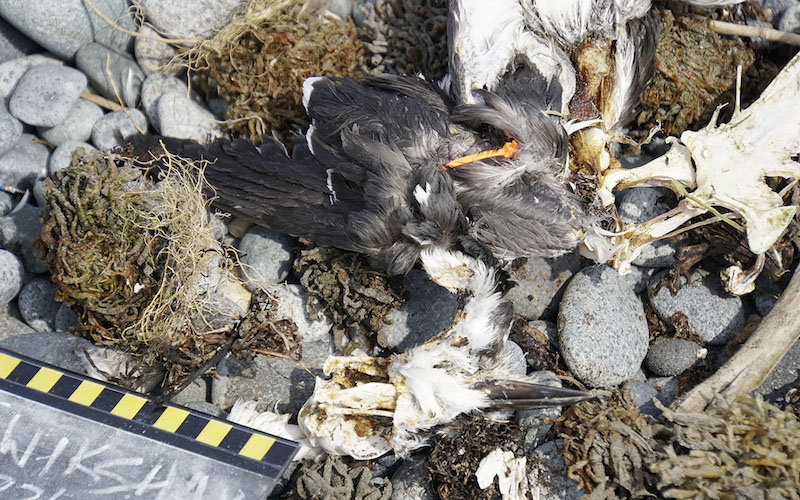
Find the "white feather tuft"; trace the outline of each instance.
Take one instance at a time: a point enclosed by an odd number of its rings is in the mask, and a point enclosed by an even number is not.
[[[314,76],[316,77],[309,77],[304,80],[302,88],[303,92],[302,101],[304,108],[308,114],[308,108],[311,95],[314,89],[314,84],[319,80],[323,79],[325,77]]]

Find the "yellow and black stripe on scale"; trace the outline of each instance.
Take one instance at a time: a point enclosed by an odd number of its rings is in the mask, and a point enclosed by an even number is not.
[[[0,347],[0,390],[16,394],[60,410],[131,432],[244,469],[274,478],[278,477],[297,451],[298,443],[215,418],[199,412],[173,405],[155,405],[145,396],[14,353]]]

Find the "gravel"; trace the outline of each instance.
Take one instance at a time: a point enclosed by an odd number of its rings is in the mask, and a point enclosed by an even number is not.
[[[91,136],[93,144],[99,149],[104,150],[111,149],[117,147],[124,147],[127,143],[126,139],[142,131],[147,132],[147,121],[145,115],[140,111],[136,109],[129,109],[112,112],[104,115],[94,123]]]
[[[660,337],[651,343],[648,353],[645,359],[646,366],[654,375],[661,376],[671,376],[680,374],[692,366],[700,359],[704,358],[708,351],[695,342],[678,338]]]
[[[252,226],[242,238],[238,248],[243,254],[240,258],[241,265],[240,270],[246,287],[252,291],[280,283],[287,277],[292,265],[291,250],[295,243],[294,238],[284,234],[259,226]]]
[[[79,99],[69,112],[66,119],[61,123],[53,127],[41,127],[37,128],[38,134],[52,146],[57,147],[69,141],[87,141],[91,136],[92,128],[94,123],[103,116],[103,110],[98,105],[84,99]]]
[[[116,103],[120,97],[128,107],[136,107],[141,91],[144,74],[132,58],[114,51],[98,43],[91,43],[81,48],[76,55],[76,66],[87,75],[93,87],[106,97]]]
[[[64,66],[46,64],[32,67],[20,78],[9,101],[9,109],[12,115],[24,123],[36,126],[53,127],[63,122],[68,116],[72,108],[78,100],[80,95],[87,88],[87,79],[85,75],[76,69]]]
[[[55,316],[61,304],[55,300],[55,288],[48,278],[38,277],[32,280],[22,288],[18,298],[18,303],[20,311],[24,321],[33,329],[40,332],[55,331]]]
[[[114,49],[122,51],[128,50],[132,42],[130,36],[111,26],[86,5],[82,0],[5,0],[0,3],[0,16],[14,25],[20,31],[43,47],[65,60],[72,60],[79,48],[91,42],[96,41]],[[128,0],[103,0],[92,2],[95,7],[119,26],[129,31],[135,31],[133,16],[128,10]]]
[[[458,297],[430,280],[424,270],[412,269],[403,279],[401,295],[406,299],[399,307],[388,314],[386,320],[386,325],[377,333],[377,343],[382,347],[396,349],[403,352],[417,345],[421,344],[451,325],[458,311]]]
[[[729,295],[722,287],[719,276],[698,269],[691,275],[688,285],[685,278],[681,278],[681,286],[677,294],[673,296],[668,286],[663,286],[654,293],[655,287],[663,276],[661,272],[652,278],[649,288],[650,302],[657,315],[665,322],[672,324],[673,315],[680,313],[686,316],[691,331],[703,341],[713,345],[723,345],[730,341],[733,335],[744,327],[746,318],[742,298]]]
[[[4,307],[18,295],[22,287],[24,276],[24,268],[21,261],[13,253],[0,248],[0,307]]]
[[[30,134],[23,133],[12,149],[0,157],[0,185],[11,186],[22,190],[31,188],[37,179],[47,176],[47,165],[50,153],[48,147],[38,142],[34,142],[38,139]]]
[[[576,273],[581,270],[581,259],[577,251],[555,258],[529,258],[523,265],[512,272],[510,277],[516,286],[510,289],[505,297],[513,303],[515,313],[527,319],[553,319],[556,315],[558,304],[561,299],[566,282]]]
[[[558,317],[559,344],[563,358],[575,377],[591,387],[612,386],[632,378],[640,368],[647,352],[649,333],[642,303],[618,273],[608,266],[600,265],[584,269],[571,280],[564,293]]]

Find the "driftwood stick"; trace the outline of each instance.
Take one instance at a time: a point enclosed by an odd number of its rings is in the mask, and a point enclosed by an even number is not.
[[[785,43],[800,46],[800,35],[770,28],[742,25],[720,21],[711,20],[709,25],[713,31],[719,34],[761,38],[765,40]]]
[[[775,306],[763,320],[756,330],[736,354],[713,375],[690,391],[671,406],[680,412],[696,412],[704,410],[714,399],[717,393],[729,402],[758,388],[800,336],[800,265],[798,265],[788,286]]]

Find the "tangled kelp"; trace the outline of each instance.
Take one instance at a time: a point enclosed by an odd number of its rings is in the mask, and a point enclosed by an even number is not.
[[[392,485],[388,479],[373,480],[371,472],[368,467],[349,467],[338,457],[329,455],[324,462],[318,463],[306,460],[294,476],[291,489],[284,497],[290,499],[370,500],[388,500],[392,494]]]
[[[41,254],[50,265],[58,299],[67,303],[77,312],[79,323],[76,332],[100,344],[118,347],[142,359],[145,364],[164,363],[168,370],[167,383],[172,384],[208,360],[227,331],[211,320],[222,311],[224,300],[210,293],[218,284],[233,284],[232,263],[219,243],[213,238],[203,190],[207,188],[201,166],[170,155],[165,159],[160,182],[155,182],[129,159],[116,155],[80,150],[73,155],[71,166],[44,182],[43,193],[48,201],[39,242]]]
[[[616,393],[609,400],[584,402],[571,406],[556,423],[556,430],[564,440],[564,454],[570,477],[589,492],[587,499],[623,498],[722,499],[745,498],[763,500],[800,498],[800,423],[794,412],[781,410],[758,399],[745,396],[730,405],[720,401],[716,407],[703,413],[683,414],[671,411],[656,401],[656,405],[664,412],[660,423],[638,412],[629,394]]]
[[[400,297],[387,276],[371,268],[363,255],[327,247],[313,247],[302,250],[294,265],[295,269],[301,273],[300,283],[308,290],[308,311],[313,316],[317,316],[312,303],[318,299],[333,320],[334,332],[338,346],[343,336],[362,344],[382,328],[388,314],[400,304]],[[361,349],[368,350],[371,346],[361,345]]]
[[[305,128],[307,120],[302,103],[302,83],[309,76],[360,76],[363,48],[351,18],[342,20],[327,14],[320,1],[305,2],[297,0],[249,0],[227,24],[210,38],[201,42],[182,54],[190,68],[209,80],[208,90],[215,92],[227,102],[226,116],[227,125],[232,131],[249,137],[254,142],[260,142],[262,137],[275,133],[282,137],[292,130]]]

